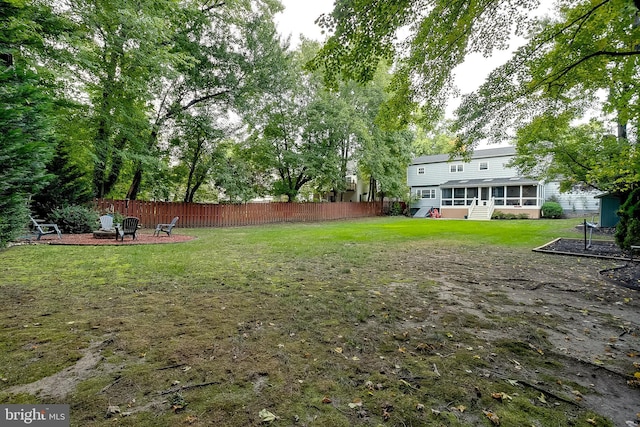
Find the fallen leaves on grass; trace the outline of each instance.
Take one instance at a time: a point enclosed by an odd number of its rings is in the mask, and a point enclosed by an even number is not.
[[[390,413],[392,412],[394,408],[392,407],[394,406],[389,403],[386,402],[382,404],[382,418],[386,421],[388,421],[390,419],[391,415]]]
[[[632,387],[636,388],[640,388],[640,379],[631,379],[627,381],[627,384]]]
[[[352,409],[354,409],[362,407],[362,401],[359,399],[353,399],[355,400],[347,405]]]
[[[495,392],[491,394],[492,398],[493,398],[502,402],[503,402],[506,400],[512,400],[512,397],[507,394],[503,392]]]
[[[484,415],[495,425],[500,425],[500,420],[498,416],[492,412],[483,410]]]
[[[106,412],[105,418],[110,418],[116,415],[121,413],[119,406],[113,405],[109,405]]]
[[[262,409],[258,414],[262,423],[270,423],[276,420],[277,419],[276,415],[265,409]]]
[[[502,392],[498,392],[500,393],[491,393],[491,397],[492,397],[495,399],[501,401],[499,402],[503,402],[506,400],[512,400],[512,397],[508,395],[509,394]]]

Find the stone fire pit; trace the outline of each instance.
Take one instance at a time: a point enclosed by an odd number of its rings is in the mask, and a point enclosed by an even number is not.
[[[97,239],[115,239],[116,235],[116,233],[115,229],[111,229],[113,230],[98,230],[93,232],[93,237]]]

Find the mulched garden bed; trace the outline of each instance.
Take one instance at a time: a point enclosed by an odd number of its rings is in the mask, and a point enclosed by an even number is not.
[[[40,241],[33,239],[26,241],[26,243],[58,245],[83,245],[87,246],[120,245],[134,245],[157,244],[177,243],[189,241],[196,238],[192,236],[178,234],[154,236],[152,230],[147,231],[138,231],[136,241],[129,236],[125,236],[124,241],[112,239],[96,238],[92,233],[82,234],[63,234],[62,239],[58,239],[56,235],[51,235],[43,236]]]
[[[640,255],[636,254],[632,260],[629,253],[624,252],[612,241],[592,240],[590,245],[585,248],[585,242],[581,239],[572,239],[560,238],[554,240],[543,246],[534,249],[533,251],[553,254],[610,259],[625,261],[625,265],[599,271],[600,275],[606,280],[612,283],[628,288],[640,291]]]

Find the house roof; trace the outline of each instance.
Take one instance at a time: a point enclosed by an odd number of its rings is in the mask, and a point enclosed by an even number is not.
[[[498,178],[476,179],[450,180],[440,185],[441,188],[450,188],[473,187],[481,187],[486,186],[486,187],[498,185],[538,185],[540,181],[533,180],[528,178],[516,177],[511,178]]]
[[[516,154],[515,147],[511,146],[507,146],[505,147],[501,147],[488,149],[474,150],[471,159],[508,156]],[[412,162],[413,165],[421,164],[425,164],[446,162],[450,160],[450,154],[439,154],[435,155],[422,156],[415,158]],[[453,159],[456,160],[462,160],[459,156]]]

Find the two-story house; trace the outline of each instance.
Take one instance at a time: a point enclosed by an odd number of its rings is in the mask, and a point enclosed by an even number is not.
[[[496,148],[475,150],[469,162],[461,159],[451,160],[448,154],[424,156],[416,158],[408,168],[408,182],[412,195],[419,199],[411,206],[415,216],[425,216],[430,209],[437,208],[442,218],[490,219],[495,209],[505,213],[526,214],[532,219],[540,218],[542,204],[552,196],[559,201],[567,213],[576,213],[594,212],[598,210],[597,200],[591,193],[559,193],[559,184],[554,182],[546,183],[520,176],[515,168],[507,166],[515,154],[515,148],[510,146]]]

